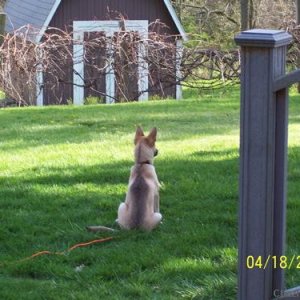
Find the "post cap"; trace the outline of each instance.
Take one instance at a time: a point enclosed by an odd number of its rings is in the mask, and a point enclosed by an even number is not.
[[[265,47],[274,48],[290,44],[292,40],[292,36],[288,33],[282,30],[257,29],[253,29],[244,31],[239,34],[235,37],[235,41],[238,45],[242,46],[253,47]]]

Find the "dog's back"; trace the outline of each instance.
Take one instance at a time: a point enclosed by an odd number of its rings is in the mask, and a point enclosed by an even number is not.
[[[157,149],[155,148],[156,132],[156,128],[154,128],[148,136],[144,137],[142,130],[138,128],[136,133],[135,142],[135,165],[132,167],[129,182],[128,191],[126,197],[125,202],[120,204],[118,211],[118,222],[121,227],[125,229],[134,229],[138,228],[146,230],[152,230],[159,223],[162,218],[161,214],[159,212],[159,197],[158,193],[159,189],[159,184],[153,163],[154,156],[157,155]]]
[[[149,188],[144,177],[140,174],[138,174],[134,181],[132,183],[129,187],[129,191],[128,192],[130,195],[131,201],[132,203],[130,212],[129,223],[130,229],[143,227],[143,225],[146,213],[147,205],[146,200],[147,202],[148,196]]]

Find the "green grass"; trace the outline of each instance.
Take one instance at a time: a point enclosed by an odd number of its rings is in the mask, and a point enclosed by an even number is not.
[[[8,109],[0,110],[0,207],[1,217],[0,240],[0,299],[206,299],[223,300],[236,299],[238,175],[239,111],[238,90],[234,89],[225,93],[218,92],[195,99],[180,101],[152,101],[148,103],[136,103],[79,107],[60,107]],[[85,231],[85,226],[95,224],[113,226],[119,203],[124,200],[133,154],[133,138],[136,125],[142,125],[147,132],[153,126],[158,126],[159,134],[157,144],[160,153],[155,162],[156,170],[163,187],[160,194],[163,223],[159,228],[150,233],[136,231],[115,233],[113,241],[75,250],[64,256],[43,256],[24,262],[13,263],[40,250],[61,251],[77,243],[108,236],[104,233],[96,235]],[[300,156],[299,140],[300,114],[297,110],[296,100],[292,98],[291,119],[291,184],[288,222],[296,226],[289,230],[291,244],[290,253],[299,251],[300,229],[297,212],[293,209],[299,206],[297,184],[300,172],[297,162]],[[299,274],[294,269],[288,277],[290,285],[300,280]],[[80,265],[82,271],[76,271]]]
[[[288,192],[287,215],[287,247],[286,254],[290,261],[293,255],[297,256],[297,269],[295,264],[290,270],[286,270],[286,279],[287,287],[290,288],[300,285],[300,246],[300,201],[299,197],[300,179],[300,120],[299,94],[294,91],[297,89],[292,89],[290,93],[291,97],[290,98],[289,125],[289,140],[288,175]]]

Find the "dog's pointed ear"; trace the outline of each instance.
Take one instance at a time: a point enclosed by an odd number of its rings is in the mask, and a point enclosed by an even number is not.
[[[157,132],[157,128],[155,127],[154,127],[149,134],[147,138],[147,139],[149,142],[150,146],[154,146],[154,145],[156,141]]]
[[[137,144],[138,140],[145,135],[144,134],[144,133],[141,127],[139,126],[138,125],[136,132],[134,140],[134,144]]]

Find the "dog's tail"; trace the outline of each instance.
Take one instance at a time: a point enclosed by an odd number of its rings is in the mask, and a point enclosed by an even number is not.
[[[110,232],[114,232],[118,231],[118,230],[104,226],[87,226],[86,229],[91,232],[99,232],[103,231]]]

